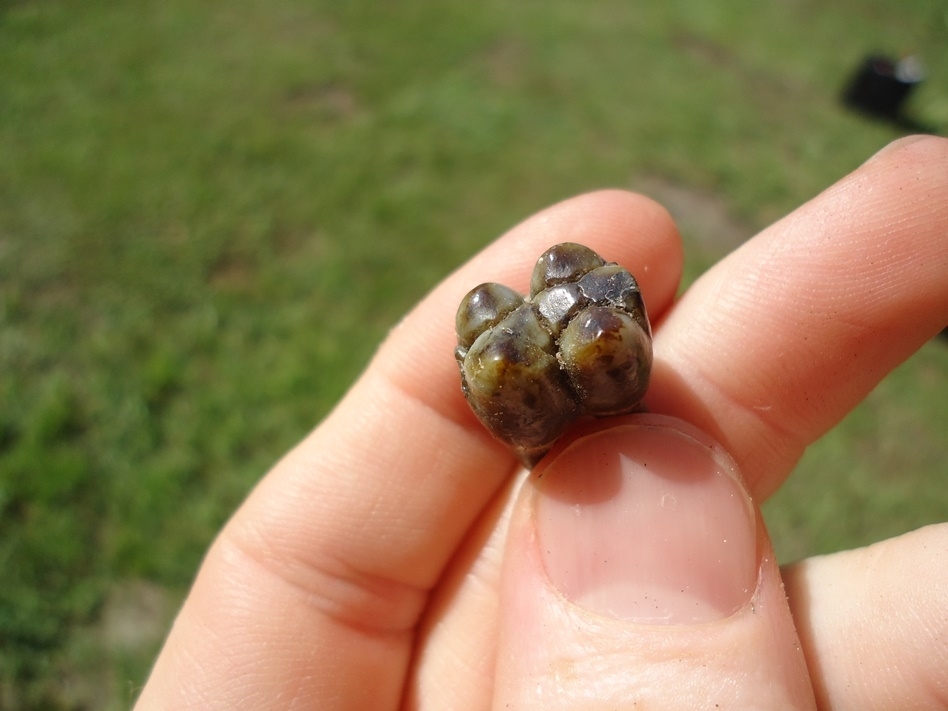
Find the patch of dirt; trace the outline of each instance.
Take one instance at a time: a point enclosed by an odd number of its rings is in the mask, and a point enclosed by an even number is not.
[[[285,97],[285,106],[292,111],[310,113],[321,119],[329,121],[343,121],[353,119],[359,112],[360,108],[358,100],[353,90],[340,84],[319,84],[299,86],[288,91]]]
[[[232,256],[227,256],[222,258],[215,263],[210,271],[209,282],[212,287],[233,293],[246,293],[256,274],[256,269],[248,259]]]
[[[739,63],[734,53],[725,46],[709,38],[690,31],[681,31],[672,36],[672,45],[677,49],[687,52],[704,64],[719,67],[736,67]]]
[[[493,84],[504,89],[517,89],[522,84],[529,53],[527,46],[522,42],[510,39],[506,39],[493,44],[483,52],[481,59]]]
[[[165,589],[154,584],[143,581],[130,581],[114,589],[106,602],[102,616],[101,628],[104,643],[111,650],[127,652],[134,652],[153,646],[161,640],[166,633],[172,613],[172,603]]]
[[[759,66],[755,66],[729,46],[693,32],[683,31],[674,35],[671,42],[675,48],[690,56],[698,63],[715,71],[730,74],[738,80],[745,91],[765,114],[780,118],[793,114],[802,102],[825,99],[822,93],[785,73],[775,73]]]
[[[178,599],[163,587],[145,581],[131,580],[116,584],[104,603],[99,622],[74,633],[59,665],[60,669],[56,708],[73,709],[100,709],[109,711],[130,706],[145,679],[118,678],[130,660],[138,660],[138,664],[148,665],[170,628]],[[115,705],[121,699],[121,708]]]
[[[731,214],[722,198],[709,192],[677,184],[658,176],[646,176],[632,181],[631,188],[648,196],[660,203],[671,213],[686,244],[716,257],[729,253],[753,235],[754,229]]]

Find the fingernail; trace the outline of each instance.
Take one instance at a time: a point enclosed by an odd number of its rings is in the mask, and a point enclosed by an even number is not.
[[[754,509],[728,454],[685,423],[670,418],[645,415],[636,424],[620,425],[576,440],[537,471],[535,509],[538,545],[549,579],[571,602],[591,612],[646,624],[694,624],[728,617],[748,603],[756,587],[758,567]]]

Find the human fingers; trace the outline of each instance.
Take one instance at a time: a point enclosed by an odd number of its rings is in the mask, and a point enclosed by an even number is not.
[[[896,142],[822,194],[755,237],[703,276],[685,295],[655,334],[655,367],[647,402],[652,410],[682,417],[715,437],[738,461],[756,498],[763,500],[779,486],[807,445],[831,428],[886,374],[948,323],[948,139],[917,137]]]
[[[948,709],[948,575],[948,524],[938,524],[860,549],[808,559],[784,569],[787,592],[808,663],[820,709],[839,711],[859,710],[898,711],[905,709]]]
[[[266,476],[212,546],[139,702],[138,708],[285,708],[290,702],[335,708],[384,709],[398,704],[416,625],[430,591],[470,526],[516,465],[510,453],[487,436],[463,402],[454,358],[454,312],[463,294],[482,281],[498,280],[525,291],[535,258],[555,242],[576,240],[634,269],[650,307],[660,315],[674,299],[682,256],[677,234],[666,211],[644,198],[613,191],[582,196],[549,209],[520,225],[451,276],[395,328],[366,371],[330,416]]]
[[[597,422],[560,443],[532,473],[515,507],[510,527],[501,584],[499,645],[493,709],[623,711],[645,708],[663,711],[702,709],[814,709],[813,694],[766,530],[735,465],[721,447],[683,421],[658,415],[635,415],[608,422]]]
[[[534,472],[512,517],[502,580],[495,708],[656,708],[733,707],[812,708],[815,702],[779,575],[761,524],[736,477],[724,477],[722,459],[696,446],[694,458],[673,427],[650,431],[631,421],[595,425],[603,430],[560,445]],[[851,408],[885,373],[948,322],[945,231],[948,203],[945,142],[920,139],[895,145],[800,210],[763,233],[708,274],[658,326],[650,408],[679,415],[719,435],[749,476],[750,490],[761,497],[777,486],[805,446]]]

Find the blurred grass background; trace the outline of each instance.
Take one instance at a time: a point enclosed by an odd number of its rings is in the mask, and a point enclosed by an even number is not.
[[[866,51],[918,52],[932,73],[912,100],[911,114],[940,133],[948,123],[948,12],[939,0],[642,1],[329,2],[324,0],[0,1],[0,709],[119,709],[129,706],[210,538],[266,468],[324,415],[358,373],[387,328],[441,277],[514,223],[551,202],[604,185],[641,189],[670,206],[687,239],[689,280],[755,231],[816,194],[905,130],[849,113],[838,104],[839,91]],[[791,482],[764,508],[782,560],[858,545],[948,517],[945,432],[948,425],[948,344],[935,340],[893,374],[844,423],[806,454]]]

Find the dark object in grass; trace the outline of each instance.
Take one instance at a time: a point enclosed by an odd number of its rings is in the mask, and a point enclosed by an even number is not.
[[[456,319],[458,345],[454,352],[460,368],[462,388],[470,406],[493,435],[510,446],[526,467],[532,467],[546,454],[570,423],[582,416],[602,417],[637,411],[647,389],[652,361],[651,329],[636,278],[616,263],[607,263],[593,251],[579,244],[563,243],[544,252],[534,268],[528,299],[506,286],[487,282],[470,291],[460,303]]]
[[[904,106],[911,93],[923,81],[924,73],[920,61],[915,57],[908,57],[898,60],[879,55],[871,55],[864,59],[843,92],[843,101],[852,108],[878,117],[893,120],[902,120]]]

